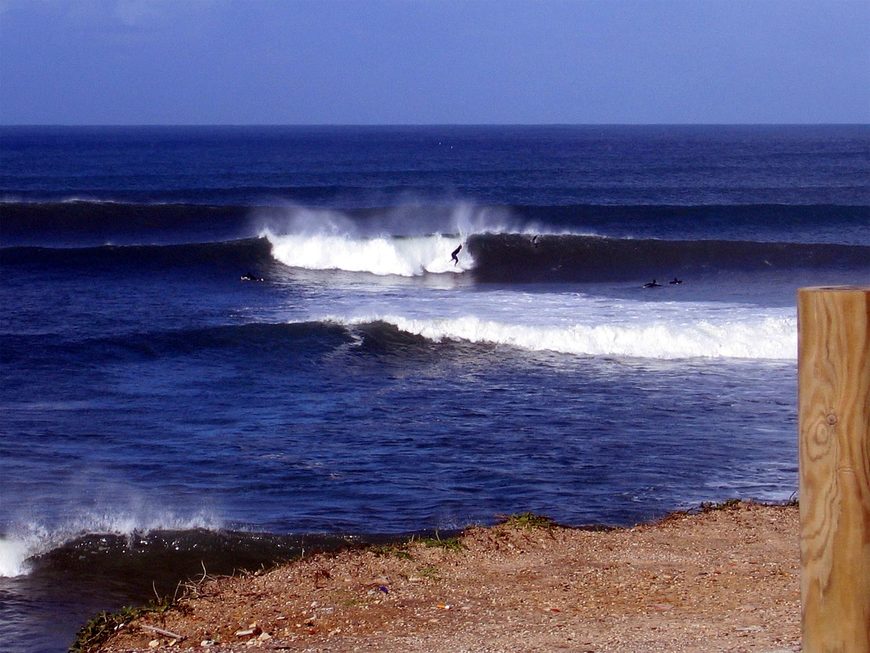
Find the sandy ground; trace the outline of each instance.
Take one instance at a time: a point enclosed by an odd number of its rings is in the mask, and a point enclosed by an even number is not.
[[[481,652],[570,651],[575,652],[800,651],[798,508],[791,506],[763,506],[745,503],[697,514],[676,514],[659,523],[618,530],[597,531],[512,524],[467,530],[459,541],[419,541],[404,545],[313,556],[266,572],[240,577],[209,579],[188,586],[188,595],[166,614],[145,616],[120,629],[102,651],[245,651],[254,649],[292,651],[372,651]],[[180,640],[150,628],[159,628],[184,637]]]

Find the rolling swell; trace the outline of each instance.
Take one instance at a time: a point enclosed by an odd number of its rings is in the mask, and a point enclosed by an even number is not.
[[[37,335],[0,334],[0,360],[5,364],[55,364],[60,360],[102,362],[157,359],[178,356],[213,355],[220,352],[236,352],[241,349],[249,357],[260,355],[269,360],[277,356],[310,356],[354,341],[346,329],[340,325],[318,322],[302,322],[285,324],[262,324],[256,323],[134,333],[78,340],[64,340],[51,334]]]
[[[870,267],[870,247],[853,245],[789,243],[771,243],[709,240],[683,241],[624,239],[563,235],[482,234],[468,237],[469,251],[475,260],[474,275],[477,280],[485,282],[578,282],[623,281],[642,279],[652,276],[703,274],[724,271],[754,272],[771,270],[822,269],[857,270],[866,273]]]
[[[834,243],[860,245],[870,244],[867,226],[870,222],[870,205],[786,204],[616,205],[511,206],[511,214],[522,223],[538,226],[537,233],[560,232],[586,233],[621,238],[684,240],[692,239],[773,242]]]
[[[68,248],[21,246],[0,248],[0,263],[7,265],[22,265],[46,267],[64,267],[93,268],[97,271],[115,272],[126,269],[181,268],[199,265],[214,265],[236,269],[271,263],[269,244],[264,238],[250,238],[242,240],[171,245],[105,245],[90,247],[72,247]]]
[[[121,202],[80,200],[64,202],[9,202],[0,204],[0,237],[3,246],[92,246],[106,243],[129,244],[140,242],[189,242],[237,239],[249,235],[244,229],[249,208],[242,206],[217,206],[186,204],[133,204]]]
[[[467,201],[446,200],[382,206],[337,205],[318,209],[323,214],[348,220],[360,234],[380,235],[388,233],[410,236],[437,232],[454,232],[456,213],[469,213],[473,223],[484,222],[478,230],[548,233],[588,233],[616,237],[768,241],[781,239],[783,233],[796,242],[867,244],[866,226],[870,220],[870,207],[859,205],[625,205],[566,204],[562,205],[476,205]],[[296,215],[307,211],[304,205],[286,204],[299,198],[276,199],[260,204],[216,204],[163,202],[151,203],[75,198],[63,201],[0,201],[0,246],[84,247],[112,243],[117,245],[194,243],[245,239],[257,234],[266,226],[276,233]]]

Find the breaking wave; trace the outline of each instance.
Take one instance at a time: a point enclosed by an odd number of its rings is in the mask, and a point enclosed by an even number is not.
[[[332,318],[351,326],[380,324],[436,343],[449,340],[510,346],[532,351],[546,351],[585,356],[673,360],[701,358],[706,359],[724,358],[770,360],[795,360],[797,351],[796,318],[787,316],[761,316],[753,318],[732,318],[717,322],[709,319],[694,319],[682,321],[659,320],[644,324],[575,324],[567,326],[538,326],[514,324],[468,316],[448,319],[417,319],[394,316],[380,316],[348,319]]]
[[[266,234],[272,246],[272,254],[276,260],[290,267],[317,270],[341,270],[351,272],[366,272],[377,275],[418,276],[428,273],[459,273],[473,267],[473,258],[465,250],[458,253],[457,262],[452,261],[451,254],[460,243],[456,239],[441,235],[402,238],[380,237],[355,239],[347,236],[333,235],[296,235],[280,236]]]
[[[0,577],[11,577],[29,574],[31,567],[31,560],[87,536],[96,535],[108,535],[127,538],[155,531],[200,529],[212,531],[223,527],[219,519],[206,513],[185,517],[171,513],[161,513],[138,515],[130,514],[84,515],[58,526],[48,526],[40,524],[26,524],[15,527],[0,537]]]

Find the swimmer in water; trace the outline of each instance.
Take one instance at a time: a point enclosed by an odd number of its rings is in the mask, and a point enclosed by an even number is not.
[[[650,282],[648,282],[643,285],[644,288],[662,287],[661,286],[661,285],[657,283],[656,279],[654,279]]]
[[[460,245],[451,253],[451,258],[454,262],[454,265],[457,265],[459,261],[458,260],[458,255],[462,248],[462,244],[458,244]]]
[[[669,283],[671,285],[675,285],[682,284],[683,281],[682,280],[677,278],[678,277],[674,277]]]

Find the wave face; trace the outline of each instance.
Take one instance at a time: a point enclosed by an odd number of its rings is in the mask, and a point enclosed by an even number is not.
[[[707,274],[728,271],[755,272],[807,269],[866,269],[870,260],[870,247],[829,244],[771,243],[736,241],[711,241],[621,239],[566,235],[484,234],[471,236],[469,240],[469,250],[475,261],[475,276],[482,281],[621,281],[648,277],[657,274],[687,275]]]

